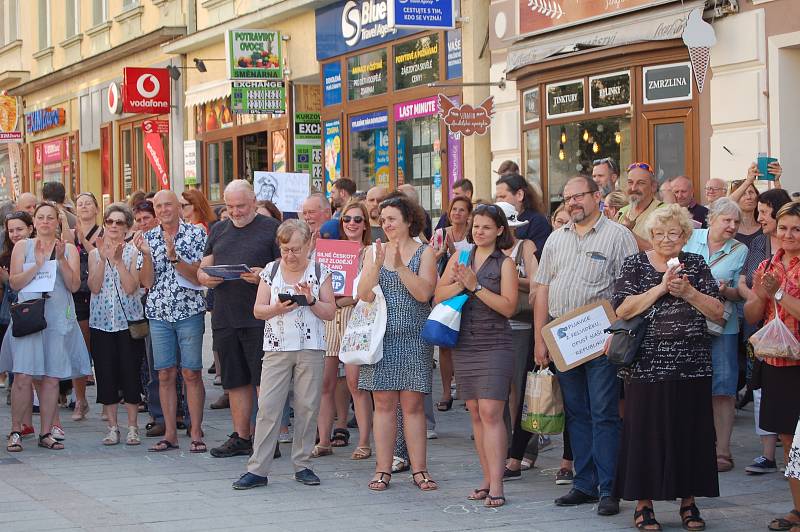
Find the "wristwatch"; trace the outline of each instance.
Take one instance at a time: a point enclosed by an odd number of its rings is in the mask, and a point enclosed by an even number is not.
[[[474,295],[478,292],[483,289],[482,285],[479,283],[477,283],[475,289],[470,292]]]
[[[784,291],[781,287],[780,289],[778,289],[774,295],[774,298],[776,302],[780,302],[783,299],[784,295]]]
[[[180,259],[176,257],[175,259],[168,259],[169,262],[174,265],[180,262]]]
[[[310,301],[309,306],[314,306],[317,302],[318,301],[317,298],[312,296],[313,298],[311,302]]]

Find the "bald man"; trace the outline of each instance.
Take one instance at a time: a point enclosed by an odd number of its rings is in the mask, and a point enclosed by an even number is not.
[[[388,190],[384,187],[380,186],[374,186],[367,191],[365,202],[369,216],[372,242],[380,238],[385,243],[386,238],[381,226],[380,217],[380,203],[385,199],[388,194]]]
[[[32,217],[33,215],[38,201],[37,197],[33,194],[29,192],[24,192],[18,197],[16,204],[16,209],[19,211],[23,211],[28,212]]]
[[[676,203],[683,207],[687,208],[691,214],[696,226],[704,228],[707,227],[706,220],[709,210],[705,207],[697,203],[694,196],[693,184],[690,178],[683,176],[677,176],[671,180],[672,188],[672,192],[675,198]]]
[[[189,451],[196,453],[207,452],[201,428],[205,393],[202,381],[202,341],[205,328],[205,299],[198,283],[197,274],[206,244],[205,229],[180,220],[180,202],[172,190],[161,190],[153,198],[155,213],[161,224],[134,239],[134,243],[141,253],[140,264],[142,285],[149,290],[145,311],[150,324],[154,369],[158,371],[160,400],[164,416],[165,432],[163,439],[149,449],[154,453],[178,448],[176,421],[176,378],[179,365],[185,383],[186,395],[191,421],[190,431],[191,441]]]
[[[705,192],[706,206],[708,206],[719,198],[726,196],[726,182],[719,178],[712,178],[707,181],[704,190]]]

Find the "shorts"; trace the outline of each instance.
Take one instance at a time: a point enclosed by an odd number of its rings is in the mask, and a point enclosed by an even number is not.
[[[77,292],[73,294],[73,300],[75,307],[75,312],[77,321],[85,321],[89,320],[90,310],[90,303],[91,293],[87,292]]]
[[[712,358],[712,396],[726,396],[735,397],[737,392],[738,376],[738,334],[724,334],[712,338],[711,352]]]
[[[205,312],[174,322],[169,322],[150,318],[150,333],[153,349],[154,370],[160,370],[180,366],[185,369],[197,371],[202,370],[202,349],[203,335],[205,331]]]
[[[259,386],[261,375],[263,352],[263,327],[250,327],[248,328],[225,328],[213,330],[213,344],[219,359],[222,384],[223,389],[227,390],[250,385]]]
[[[327,346],[325,353],[325,357],[338,357],[340,349],[341,341],[354,308],[352,304],[351,306],[337,308],[334,319],[330,321],[325,321],[325,331]]]

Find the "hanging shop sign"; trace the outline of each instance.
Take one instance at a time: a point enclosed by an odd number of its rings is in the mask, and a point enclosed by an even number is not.
[[[111,115],[118,115],[122,113],[122,97],[120,87],[117,82],[110,82],[107,92],[107,107]]]
[[[462,159],[463,151],[463,146],[460,133],[455,133],[448,130],[447,139],[447,146],[448,188],[452,197],[453,193],[454,183],[463,178],[463,163]],[[460,104],[460,97],[456,97],[450,98],[456,105]]]
[[[563,116],[568,116],[583,113],[585,104],[583,80],[574,80],[570,81],[557,83],[547,85],[546,93],[547,95],[547,113],[548,117]]]
[[[169,134],[169,120],[145,120],[142,124],[143,133]]]
[[[168,171],[162,138],[161,134],[154,131],[144,133],[143,137],[144,143],[144,150],[149,161],[158,179],[160,189],[164,190],[170,188],[170,184]]]
[[[643,68],[644,103],[655,103],[688,100],[692,99],[692,74],[691,63],[686,62]]]
[[[442,119],[451,133],[457,133],[467,136],[475,134],[480,135],[485,135],[491,124],[491,120],[494,113],[494,107],[493,96],[486,98],[478,107],[474,107],[468,104],[458,104],[443,94],[438,94],[439,109],[439,113]]]
[[[47,108],[34,111],[25,115],[26,129],[28,133],[36,133],[63,126],[66,121],[66,110],[63,108],[51,108]]]
[[[265,81],[232,81],[231,98],[231,107],[234,113],[239,114],[286,114],[286,103],[285,84],[283,80]]]
[[[406,28],[437,29],[447,29],[455,27],[456,9],[456,0],[389,0],[388,5],[388,23],[389,27]]]
[[[342,139],[341,122],[337,119],[324,122],[324,140],[325,174],[324,191],[326,195],[330,195],[332,184],[335,180],[341,177],[342,151]]]
[[[294,117],[294,168],[296,172],[309,174],[312,188],[317,191],[322,191],[323,182],[322,153],[321,145],[322,129],[319,113],[296,113]]]
[[[22,132],[17,130],[19,115],[19,104],[17,98],[13,96],[4,95],[0,95],[0,143],[19,142],[22,140]]]
[[[323,105],[326,106],[342,104],[342,81],[341,64],[338,60],[333,62],[323,65]]]
[[[386,93],[387,89],[387,54],[386,49],[382,49],[352,57],[347,59],[347,66],[348,100],[354,100]]]
[[[447,32],[447,64],[446,75],[447,79],[462,78],[462,41],[461,28]]]
[[[579,1],[559,0],[528,0],[519,2],[519,25],[520,37],[540,33],[610,17],[662,4],[673,2],[678,0],[583,0]]]
[[[319,61],[414,34],[415,30],[391,28],[388,23],[389,0],[349,0],[345,2],[337,2],[316,11],[316,52]]]
[[[230,30],[225,34],[226,58],[228,79],[263,80],[282,80],[284,76],[282,65],[281,34],[277,31],[273,31],[249,29],[241,29],[237,30]]]
[[[193,140],[186,140],[184,143],[184,185],[199,185],[201,172],[200,160],[197,156],[198,153],[201,153],[200,142]]]
[[[438,34],[433,34],[399,44],[394,46],[394,80],[395,90],[399,90],[422,85],[439,80],[439,41]]]
[[[171,101],[170,96],[170,79],[168,70],[164,68],[149,68],[127,67],[124,69],[123,98],[122,111],[128,113],[169,114]]]
[[[590,111],[596,111],[623,108],[630,105],[630,73],[627,71],[608,74],[600,76],[592,76],[589,78],[590,98]]]
[[[15,199],[19,197],[21,193],[22,173],[22,159],[20,147],[18,143],[13,143],[8,146],[9,160],[9,168],[11,176],[12,186],[11,190]]]

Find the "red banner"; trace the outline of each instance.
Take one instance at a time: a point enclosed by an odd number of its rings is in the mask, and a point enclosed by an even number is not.
[[[161,189],[170,189],[170,184],[162,140],[160,134],[153,132],[148,132],[144,134],[144,149],[151,164],[158,177]]]

